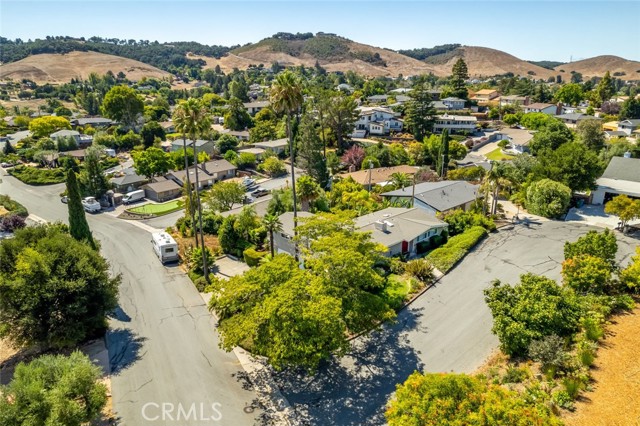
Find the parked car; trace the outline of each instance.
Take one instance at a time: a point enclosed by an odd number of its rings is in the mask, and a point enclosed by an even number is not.
[[[143,190],[137,190],[128,193],[124,195],[122,200],[124,204],[129,204],[134,202],[139,201],[145,198],[145,191]]]
[[[66,196],[62,196],[61,198],[61,201],[62,203],[67,204],[68,202],[68,196],[64,195]]]
[[[14,164],[6,162],[2,162],[1,164],[0,162],[0,166],[4,168],[9,168],[14,167]]]
[[[245,178],[242,182],[243,185],[247,188],[249,188],[255,185],[255,180],[250,178]]]
[[[257,189],[251,192],[251,195],[254,197],[261,197],[266,195],[270,193],[270,191],[264,188],[260,187],[257,188]]]
[[[86,212],[94,213],[100,211],[102,207],[101,206],[99,202],[93,197],[87,197],[82,200],[83,209],[84,208]]]

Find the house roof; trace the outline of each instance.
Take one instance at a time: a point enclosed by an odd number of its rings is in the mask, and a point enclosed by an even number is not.
[[[369,100],[374,101],[386,101],[388,97],[388,95],[373,95],[366,98]]]
[[[482,89],[475,92],[475,96],[482,95],[489,95],[494,93],[497,92],[496,90],[492,89]]]
[[[245,108],[262,108],[266,107],[270,105],[270,102],[265,100],[264,101],[260,101],[248,102],[243,104]]]
[[[526,145],[530,142],[533,137],[533,133],[528,130],[524,129],[512,128],[503,128],[498,133],[508,136],[512,143],[519,145]]]
[[[205,174],[200,178],[204,179],[213,176],[214,173],[226,172],[230,170],[235,170],[238,168],[226,160],[221,159],[219,160],[212,160],[204,163],[200,163],[198,166],[199,173],[203,173]],[[186,170],[178,170],[176,171],[172,171],[170,172],[174,177],[183,182],[186,180]],[[195,178],[195,169],[192,165],[189,169],[189,176]],[[195,180],[191,180],[192,183]]]
[[[619,121],[618,125],[622,124],[625,125],[630,125],[634,127],[640,126],[640,119],[627,119]]]
[[[448,97],[441,100],[444,101],[461,102],[465,102],[465,100],[460,98],[454,97]]]
[[[581,113],[567,113],[569,114],[564,114],[558,115],[555,117],[564,120],[576,121],[580,120],[589,119],[593,119],[602,120],[601,118]]]
[[[131,173],[127,173],[122,176],[113,178],[110,180],[112,184],[119,186],[128,185],[136,183],[144,182],[147,180],[145,177],[139,176],[137,173],[133,172]]]
[[[180,139],[176,139],[170,144],[173,146],[177,146],[182,147],[183,145],[183,140],[181,137]],[[198,139],[195,143],[196,147],[200,147],[204,145],[210,141]],[[186,139],[186,143],[187,147],[193,147],[193,140],[189,139]]]
[[[527,97],[520,95],[506,95],[499,98],[502,100],[526,100]]]
[[[31,132],[29,130],[25,130],[23,131],[19,131],[12,134],[7,134],[6,137],[8,138],[12,145],[14,145],[21,140],[31,136]]]
[[[395,173],[404,173],[412,175],[417,172],[417,168],[406,165],[399,165],[401,166],[386,167],[382,167],[357,171],[349,173],[344,173],[339,175],[340,177],[347,178],[351,177],[358,183],[362,185],[368,185],[370,172],[371,172],[371,184],[378,184],[387,182],[391,179],[391,175]]]
[[[478,185],[473,185],[465,181],[444,181],[440,182],[427,182],[421,183],[415,186],[415,198],[438,211],[445,211],[475,200],[478,188]],[[405,188],[380,194],[384,197],[411,197],[412,190],[410,186]]]
[[[451,115],[445,114],[443,115],[439,115],[438,114],[437,119],[442,120],[448,120],[467,121],[476,122],[478,119],[474,116],[465,116]]]
[[[80,134],[78,131],[72,130],[63,129],[50,134],[50,137],[54,137],[55,138],[60,137],[79,136]]]
[[[433,215],[419,208],[403,208],[391,207],[359,217],[355,219],[355,224],[357,229],[362,232],[371,232],[371,236],[373,240],[388,247],[398,244],[404,241],[411,241],[433,228],[442,228],[447,227],[446,223],[440,220]],[[387,222],[386,232],[376,228],[376,222]]]
[[[182,189],[177,183],[172,180],[165,179],[161,181],[150,183],[143,186],[143,187],[151,190],[157,193],[161,193],[178,189]]]
[[[627,181],[640,183],[640,159],[619,157],[611,157],[611,160],[604,172],[601,178]]]
[[[398,95],[395,97],[397,102],[401,102],[401,103],[410,101],[411,99],[411,97],[410,96],[402,95]]]
[[[85,149],[81,149],[79,150],[74,150],[63,152],[60,154],[62,155],[74,157],[78,158],[85,157],[86,155],[86,151]]]
[[[72,121],[72,122],[82,126],[89,124],[89,125],[94,124],[112,124],[116,123],[112,120],[107,118],[101,117],[89,117],[85,118],[78,118],[70,121]]]
[[[239,153],[250,153],[256,155],[261,155],[265,153],[265,149],[259,148],[244,148],[239,150]]]
[[[172,121],[165,121],[157,123],[164,129],[166,129],[174,126],[174,122]]]
[[[288,138],[284,138],[280,139],[262,142],[258,142],[254,144],[255,147],[267,149],[268,148],[282,148],[287,146],[288,144]]]
[[[554,104],[546,103],[533,103],[523,107],[526,109],[545,109],[551,107],[558,107]]]

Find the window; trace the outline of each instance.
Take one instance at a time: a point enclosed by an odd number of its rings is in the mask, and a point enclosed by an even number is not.
[[[165,248],[165,253],[172,253],[174,252],[174,248]]]

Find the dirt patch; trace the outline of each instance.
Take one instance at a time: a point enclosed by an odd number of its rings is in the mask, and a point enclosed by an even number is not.
[[[614,317],[612,323],[607,329],[606,339],[602,343],[592,370],[593,384],[593,392],[583,393],[582,397],[576,402],[576,411],[563,416],[567,426],[615,426],[640,425],[640,364],[638,360],[638,348],[640,348],[640,308],[636,308],[632,313]]]
[[[0,206],[0,216],[2,216],[8,213],[10,212],[5,208],[2,206]],[[0,351],[0,361],[1,359],[1,349]]]

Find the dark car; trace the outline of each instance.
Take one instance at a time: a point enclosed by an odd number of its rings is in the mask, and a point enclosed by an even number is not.
[[[61,202],[66,204],[67,202],[68,204],[68,197],[66,196],[62,196],[61,198]]]
[[[260,187],[255,190],[251,192],[251,195],[255,197],[261,197],[266,195],[269,194],[270,191],[266,189]]]

